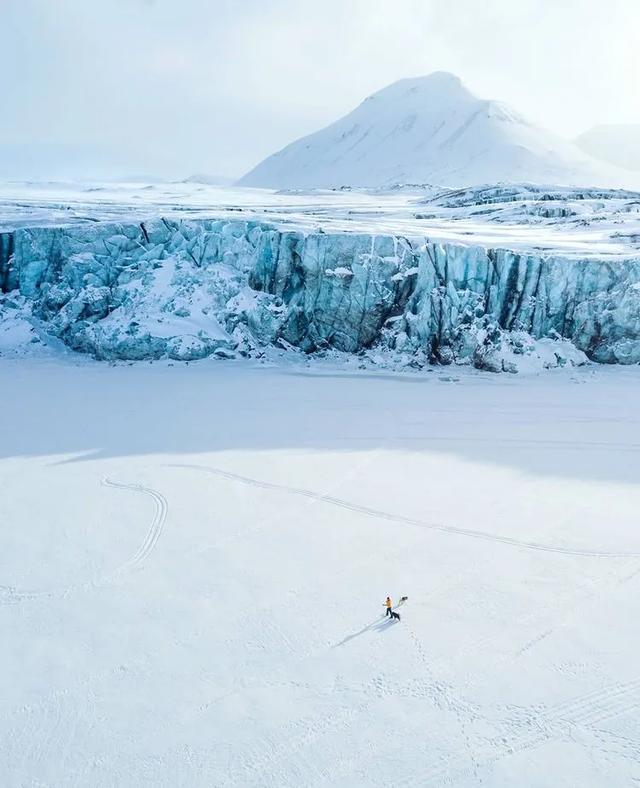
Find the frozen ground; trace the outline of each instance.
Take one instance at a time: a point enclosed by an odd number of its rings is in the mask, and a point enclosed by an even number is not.
[[[2,692],[0,696],[0,783],[4,786],[353,786],[527,786],[534,788],[629,786],[640,782],[640,674],[638,669],[640,594],[638,368],[589,367],[525,378],[436,369],[419,375],[348,374],[325,367],[257,367],[245,362],[109,365],[52,353],[49,357],[0,359],[0,608]],[[399,625],[382,619],[385,595],[409,595]]]

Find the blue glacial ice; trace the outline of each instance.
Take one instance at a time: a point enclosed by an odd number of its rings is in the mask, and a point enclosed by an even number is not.
[[[605,363],[640,363],[640,259],[578,259],[452,243],[427,242],[391,235],[290,231],[259,221],[157,219],[147,221],[49,227],[23,227],[0,234],[0,323],[18,315],[74,350],[103,359],[184,359],[252,355],[269,346],[293,347],[310,354],[359,353],[385,364],[463,363],[494,371],[517,371],[530,363],[542,367],[582,363],[586,358]]]

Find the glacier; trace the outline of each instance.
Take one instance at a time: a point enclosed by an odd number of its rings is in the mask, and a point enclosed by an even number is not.
[[[493,371],[518,371],[530,363],[539,368],[591,361],[628,364],[640,362],[640,260],[636,254],[616,260],[595,256],[580,258],[565,255],[438,241],[395,234],[293,229],[258,220],[157,217],[150,220],[104,221],[56,226],[22,226],[0,233],[0,327],[8,321],[26,321],[37,335],[55,337],[72,349],[105,360],[228,358],[259,355],[267,347],[295,348],[307,354],[348,353],[387,363],[420,367],[429,363],[462,363]]]

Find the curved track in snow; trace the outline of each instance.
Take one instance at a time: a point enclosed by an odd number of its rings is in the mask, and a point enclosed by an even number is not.
[[[319,502],[349,510],[365,516],[381,519],[406,525],[438,531],[454,535],[494,542],[518,548],[573,556],[612,559],[640,558],[640,552],[604,551],[574,548],[517,539],[493,533],[429,522],[360,505],[338,498],[314,492],[306,489],[272,483],[254,479],[213,467],[190,464],[180,464],[172,466],[205,472],[230,481],[258,488],[277,491],[310,498]]]
[[[145,539],[134,555],[110,574],[110,578],[135,569],[140,566],[154,549],[161,535],[168,513],[168,504],[166,498],[156,490],[139,485],[115,482],[106,477],[101,481],[106,486],[119,489],[124,489],[149,495],[154,501],[156,510]]]
[[[140,485],[115,482],[105,477],[102,481],[103,485],[108,487],[129,490],[150,496],[155,504],[155,513],[144,540],[133,556],[110,572],[97,580],[46,590],[23,590],[14,588],[10,586],[0,586],[0,604],[10,604],[32,600],[66,596],[76,591],[104,585],[140,567],[155,547],[161,535],[168,513],[168,503],[161,493],[153,489]]]

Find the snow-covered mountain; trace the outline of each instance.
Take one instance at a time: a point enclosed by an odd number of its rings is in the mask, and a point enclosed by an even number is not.
[[[429,183],[445,186],[463,186],[471,184],[523,181],[572,185],[622,185],[619,176],[569,142],[529,122],[504,103],[477,98],[451,73],[437,72],[425,77],[400,80],[372,95],[350,113],[322,130],[294,142],[266,159],[242,178],[238,185],[278,188],[332,188],[344,185],[379,187],[399,183]]]
[[[580,135],[576,140],[577,145],[588,154],[614,165],[636,171],[640,171],[640,124],[601,124]]]

